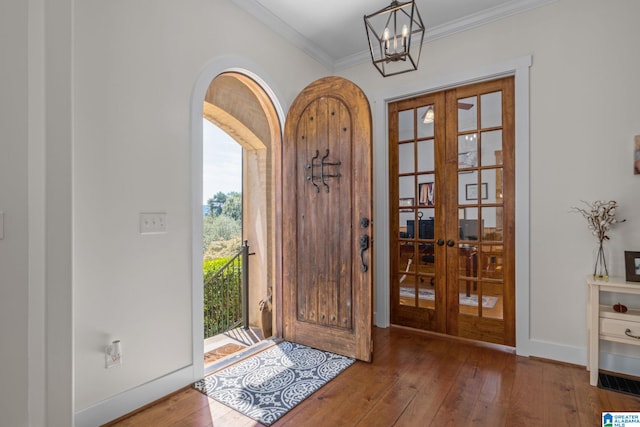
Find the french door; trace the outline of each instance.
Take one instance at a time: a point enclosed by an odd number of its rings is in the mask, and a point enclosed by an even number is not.
[[[391,323],[472,339],[515,346],[515,288],[514,97],[514,82],[512,76],[399,101],[389,104],[390,213]]]

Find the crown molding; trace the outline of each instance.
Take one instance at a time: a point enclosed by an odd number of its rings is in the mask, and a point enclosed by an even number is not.
[[[505,18],[547,5],[559,1],[557,0],[522,0],[515,3],[509,3],[484,10],[446,23],[426,30],[425,41],[432,41],[490,23]]]
[[[306,38],[268,10],[255,0],[232,0],[233,3],[263,23],[274,32],[280,35],[333,72],[346,69],[370,61],[370,53],[367,49],[341,58],[333,58],[316,44]],[[426,43],[490,23],[505,18],[553,3],[559,0],[522,0],[504,4],[469,15],[426,30],[424,43]],[[363,37],[363,46],[367,40]]]

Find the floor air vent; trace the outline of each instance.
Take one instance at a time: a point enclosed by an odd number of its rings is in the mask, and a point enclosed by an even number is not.
[[[639,397],[640,397],[640,381],[623,377],[611,375],[609,374],[599,373],[598,387]]]

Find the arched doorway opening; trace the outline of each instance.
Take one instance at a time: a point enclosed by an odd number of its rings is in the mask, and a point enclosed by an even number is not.
[[[248,258],[250,273],[248,283],[248,311],[247,315],[249,326],[258,330],[265,338],[274,334],[273,323],[275,308],[272,303],[274,291],[273,286],[279,271],[277,260],[281,259],[277,243],[278,225],[276,203],[279,199],[280,177],[281,127],[278,113],[268,93],[256,80],[243,72],[235,71],[225,71],[212,79],[205,93],[202,108],[202,117],[216,126],[234,139],[242,148],[242,241],[248,242],[252,256]]]

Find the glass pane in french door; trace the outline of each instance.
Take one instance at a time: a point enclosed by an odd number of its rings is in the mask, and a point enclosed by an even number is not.
[[[502,112],[502,93],[498,91],[475,96],[458,98],[457,152],[458,160],[458,234],[457,279],[459,300],[458,311],[460,315],[491,319],[503,319],[502,301],[504,297],[503,254],[504,245],[503,236],[503,193],[502,189],[503,171],[502,157],[503,145]]]
[[[400,306],[435,309],[435,287],[434,223],[436,210],[435,153],[434,122],[430,115],[433,114],[434,105],[420,105],[398,113],[398,193],[399,197],[398,216],[398,261],[397,265],[398,299]]]

